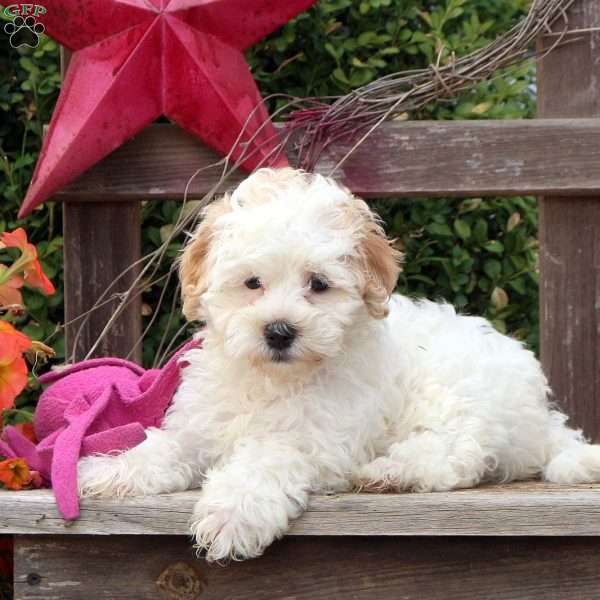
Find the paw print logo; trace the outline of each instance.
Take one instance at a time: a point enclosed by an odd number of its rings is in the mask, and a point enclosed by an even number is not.
[[[5,33],[9,35],[9,42],[13,48],[18,48],[25,45],[31,48],[36,48],[39,43],[39,36],[43,33],[45,29],[43,24],[35,21],[37,20],[31,15],[24,18],[21,16],[16,16],[13,21],[5,24],[4,29]]]

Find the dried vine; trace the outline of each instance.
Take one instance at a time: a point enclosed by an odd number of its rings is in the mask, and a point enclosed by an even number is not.
[[[341,140],[356,139],[356,143],[338,165],[376,128],[383,122],[403,114],[413,112],[442,99],[449,99],[476,84],[491,78],[499,70],[508,67],[533,55],[535,42],[543,34],[554,35],[555,39],[548,52],[561,43],[569,32],[567,10],[575,0],[534,0],[527,16],[510,30],[490,44],[468,55],[457,59],[453,56],[444,64],[440,64],[444,49],[439,52],[437,62],[424,69],[404,71],[385,76],[329,103],[323,103],[296,111],[291,116],[289,126],[298,134],[296,143],[298,147],[299,165],[310,170],[326,147]],[[552,34],[552,26],[558,21],[562,21],[561,31]]]

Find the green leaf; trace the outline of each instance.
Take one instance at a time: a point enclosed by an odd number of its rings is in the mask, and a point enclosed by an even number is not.
[[[493,253],[500,254],[503,252],[504,248],[503,244],[496,240],[495,240],[487,242],[484,246],[484,248],[489,252]]]
[[[494,259],[487,259],[484,264],[484,271],[492,280],[496,280],[499,276],[501,272],[501,264],[498,260]]]
[[[452,237],[452,231],[448,225],[444,224],[435,223],[431,223],[425,228],[430,234],[435,235],[447,237]]]
[[[487,240],[488,234],[488,227],[487,222],[482,218],[478,218],[473,229],[473,237],[477,243],[482,244]]]
[[[326,42],[324,45],[324,49],[336,60],[336,63],[342,57],[343,53],[343,49],[336,49],[330,42]]]
[[[333,72],[333,77],[339,81],[345,84],[349,84],[350,82],[342,69],[338,67]]]
[[[454,219],[454,229],[461,239],[466,240],[471,236],[471,228],[467,222],[462,219]]]

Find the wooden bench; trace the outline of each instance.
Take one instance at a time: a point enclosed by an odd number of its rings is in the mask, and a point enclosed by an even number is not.
[[[345,495],[313,498],[308,513],[295,523],[290,536],[271,547],[263,558],[222,568],[196,559],[186,526],[196,492],[122,501],[84,501],[81,519],[68,526],[59,519],[49,491],[0,493],[0,531],[16,535],[16,599],[163,598],[170,600],[213,599],[382,599],[557,598],[598,599],[600,590],[600,485],[568,488],[529,483],[427,495]],[[366,197],[489,196],[540,194],[541,347],[543,364],[558,400],[588,435],[600,441],[600,119],[600,33],[582,32],[541,60],[538,66],[539,121],[415,122],[386,124],[345,164],[340,174],[350,188]],[[191,137],[169,124],[152,126],[57,196],[65,203],[65,269],[67,322],[83,313],[122,270],[140,257],[141,200],[181,199],[190,174],[216,158]],[[139,336],[141,308],[135,301],[97,350],[99,354],[125,355]],[[583,30],[600,26],[600,4],[595,0],[577,0],[569,11],[569,28]],[[81,358],[103,327],[110,305],[93,315],[74,351]],[[190,194],[197,197],[215,182],[215,172],[197,176]],[[343,148],[336,148],[322,158],[316,169],[326,172]],[[74,329],[67,328],[67,344],[73,349]],[[540,50],[555,41],[553,37],[540,40]]]
[[[223,567],[196,559],[188,531],[188,522],[198,491],[144,498],[84,501],[80,520],[66,526],[57,511],[50,491],[8,492],[0,496],[0,531],[16,532],[15,599],[30,600],[138,599],[163,598],[170,600],[281,599],[308,600],[402,598],[453,600],[489,598],[598,598],[600,583],[600,555],[597,537],[600,533],[600,485],[567,488],[532,482],[434,494],[348,494],[313,497],[307,512],[294,525],[289,536],[272,546],[262,558]]]

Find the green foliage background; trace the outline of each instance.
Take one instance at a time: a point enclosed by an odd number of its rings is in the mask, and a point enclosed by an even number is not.
[[[344,93],[390,72],[426,66],[438,58],[449,60],[453,53],[460,56],[488,43],[519,20],[527,11],[529,0],[318,0],[316,5],[248,52],[248,60],[264,95],[279,92],[301,96],[324,96]],[[406,253],[405,268],[398,287],[403,293],[447,300],[466,313],[484,314],[500,329],[524,340],[536,350],[538,337],[537,282],[537,212],[534,198],[482,199],[381,200],[375,204],[396,242]],[[60,205],[48,204],[23,221],[16,221],[17,208],[25,192],[39,150],[43,125],[48,122],[60,87],[57,44],[45,38],[37,49],[12,49],[3,33],[0,38],[0,231],[23,225],[39,248],[44,268],[59,290],[55,297],[46,298],[32,291],[27,296],[29,314],[19,323],[33,339],[49,340],[62,359],[64,348],[62,329],[62,250]],[[431,106],[409,118],[417,119],[531,118],[535,104],[534,71],[530,63],[503,72],[499,78],[479,85],[460,97]],[[144,204],[144,252],[154,249],[168,232],[180,209],[178,203]],[[169,292],[144,345],[144,361],[151,364],[165,329],[171,338],[183,325],[180,315],[170,319],[168,311],[174,296]],[[144,296],[146,320],[154,313],[162,289],[157,285]],[[169,256],[176,257],[182,242],[173,243]]]

